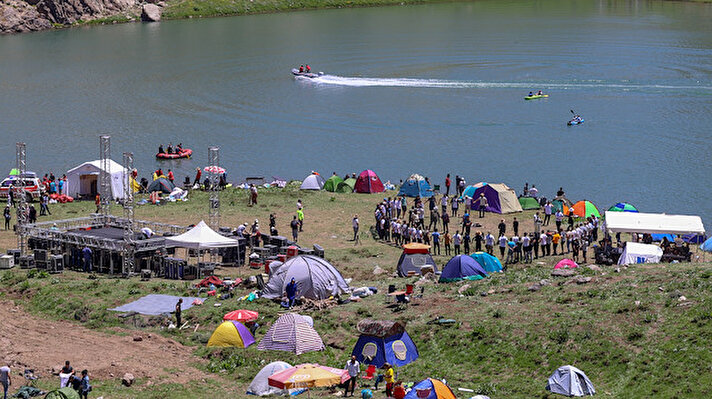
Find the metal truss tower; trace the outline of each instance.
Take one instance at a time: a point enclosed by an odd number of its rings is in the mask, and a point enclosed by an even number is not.
[[[219,188],[220,177],[219,168],[219,147],[209,147],[209,169],[210,189],[209,212],[209,225],[213,230],[218,231],[220,223],[220,211]]]
[[[123,152],[124,182],[124,202],[123,204],[125,220],[124,235],[124,249],[122,255],[123,261],[122,268],[123,266],[122,274],[126,276],[134,270],[135,253],[134,248],[134,203],[133,186],[132,182],[133,178],[132,174],[134,158],[133,153],[129,152]]]
[[[17,232],[17,245],[20,250],[22,255],[24,255],[26,248],[24,229],[20,228],[20,227],[28,222],[27,217],[28,219],[29,210],[27,200],[27,194],[25,188],[23,177],[25,176],[27,167],[26,160],[26,144],[22,142],[18,142],[16,145],[16,168],[18,172],[19,180],[16,181],[19,183],[19,187],[16,191],[11,185],[11,190],[15,193],[13,194],[17,213],[17,223],[18,227]]]
[[[99,193],[100,195],[100,213],[105,216],[110,215],[110,205],[112,197],[111,190],[111,159],[110,136],[106,135],[102,135],[100,138],[100,160],[101,164],[100,181]]]

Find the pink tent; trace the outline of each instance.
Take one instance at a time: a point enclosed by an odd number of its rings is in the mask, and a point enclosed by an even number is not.
[[[570,268],[568,269],[576,268],[578,267],[577,263],[570,259],[563,259],[557,263],[553,269]]]
[[[383,184],[379,178],[376,173],[371,170],[365,170],[361,172],[356,181],[354,191],[358,193],[377,193],[384,192],[385,188]]]

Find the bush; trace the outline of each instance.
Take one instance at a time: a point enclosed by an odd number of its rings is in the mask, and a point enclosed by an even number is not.
[[[46,278],[50,276],[48,272],[43,270],[33,269],[32,269],[27,272],[27,277],[28,279],[33,278]]]

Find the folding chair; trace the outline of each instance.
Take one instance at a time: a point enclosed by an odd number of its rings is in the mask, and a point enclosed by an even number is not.
[[[376,368],[375,365],[372,364],[368,366],[365,372],[367,373],[361,377],[362,379],[371,380],[374,378],[376,372]]]

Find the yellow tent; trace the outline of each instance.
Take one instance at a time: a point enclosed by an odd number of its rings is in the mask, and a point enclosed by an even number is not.
[[[247,328],[240,322],[230,320],[222,323],[215,329],[207,344],[208,347],[233,347],[246,348],[255,343],[255,339]]]

